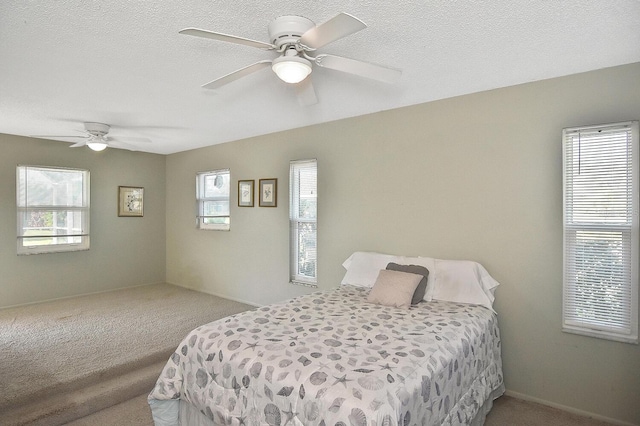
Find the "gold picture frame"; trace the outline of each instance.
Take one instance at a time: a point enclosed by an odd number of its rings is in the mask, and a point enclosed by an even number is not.
[[[143,217],[144,199],[144,187],[122,186],[118,186],[118,216],[123,217]]]
[[[277,207],[277,178],[272,178],[268,179],[259,179],[259,207]]]
[[[238,180],[238,207],[254,207],[254,188],[255,180]]]

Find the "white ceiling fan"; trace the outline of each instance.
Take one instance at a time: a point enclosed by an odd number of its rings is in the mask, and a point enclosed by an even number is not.
[[[278,77],[286,83],[295,84],[299,100],[302,105],[311,105],[318,102],[310,77],[313,65],[348,73],[388,83],[396,82],[401,75],[401,70],[366,62],[328,54],[316,54],[316,50],[330,43],[366,28],[366,24],[357,18],[346,13],[341,13],[318,26],[309,19],[299,16],[282,16],[275,19],[268,25],[269,42],[263,42],[236,36],[194,28],[187,28],[178,32],[182,34],[234,43],[276,52],[279,56],[272,60],[262,60],[207,83],[203,87],[209,89],[215,89],[262,69],[270,67]]]
[[[108,124],[92,122],[84,122],[85,131],[77,131],[85,135],[35,135],[32,137],[47,138],[58,138],[62,139],[73,138],[81,138],[84,139],[70,146],[72,148],[86,146],[95,151],[102,151],[108,147],[121,148],[127,149],[133,151],[137,150],[135,146],[129,143],[123,141],[119,138],[114,138],[108,135],[111,127]],[[148,143],[152,142],[148,138],[140,137],[127,137],[128,142],[139,143]]]

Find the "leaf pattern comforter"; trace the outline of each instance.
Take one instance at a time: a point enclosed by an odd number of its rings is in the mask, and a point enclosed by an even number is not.
[[[204,325],[192,331],[179,346],[166,365],[148,399],[155,400],[185,399],[216,425],[303,425],[307,426],[458,425],[468,424],[493,391],[503,386],[500,339],[496,315],[485,307],[440,301],[422,302],[408,310],[368,303],[366,299],[369,289],[344,286],[331,291],[315,293],[293,299],[287,303],[271,305],[242,313]]]

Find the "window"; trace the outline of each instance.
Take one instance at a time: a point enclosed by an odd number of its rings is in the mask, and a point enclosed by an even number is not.
[[[89,250],[89,171],[72,169],[32,166],[18,166],[16,183],[17,205],[17,251],[18,255],[85,250]]]
[[[563,331],[627,342],[638,342],[638,170],[638,121],[608,125],[563,129],[564,230]]]
[[[213,230],[230,230],[230,173],[229,169],[223,169],[214,171],[204,172],[197,173],[196,179],[197,217],[197,227],[200,229]]]
[[[316,287],[317,279],[317,160],[306,160],[304,161],[294,161],[290,163],[290,255],[291,283]]]

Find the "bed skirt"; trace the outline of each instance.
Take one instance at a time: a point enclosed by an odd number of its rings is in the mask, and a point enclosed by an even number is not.
[[[152,400],[148,402],[153,408],[153,418],[156,426],[219,426],[214,423],[191,404],[183,400]],[[504,383],[499,388],[494,390],[481,407],[473,420],[469,426],[482,426],[487,415],[493,407],[493,401],[503,395],[505,391]],[[175,418],[178,418],[178,424],[175,423]]]

